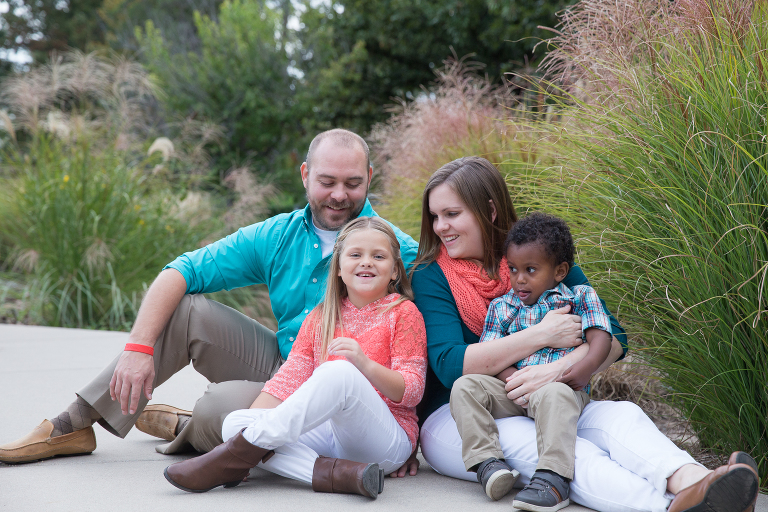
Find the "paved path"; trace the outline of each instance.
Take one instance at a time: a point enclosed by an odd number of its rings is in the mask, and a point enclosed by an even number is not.
[[[356,496],[313,493],[306,485],[256,469],[248,481],[233,489],[220,488],[204,494],[188,494],[173,488],[162,476],[163,467],[184,457],[160,455],[153,450],[158,440],[134,430],[122,441],[96,426],[98,448],[92,455],[58,458],[38,463],[11,466],[0,463],[0,510],[17,512],[36,511],[62,512],[183,510],[187,512],[219,510],[225,507],[230,510],[323,510],[339,512],[361,508],[368,510],[405,510],[421,512],[463,510],[511,510],[512,495],[496,503],[487,499],[476,484],[439,476],[424,463],[418,477],[386,480],[384,493],[375,501]],[[58,413],[74,399],[74,393],[94,376],[126,343],[127,335],[123,333],[9,325],[0,325],[0,439],[2,444],[24,435],[46,417]],[[190,409],[207,385],[207,380],[188,367],[155,391],[153,403],[168,403]],[[768,497],[760,496],[757,512],[768,512]],[[564,512],[582,512],[590,510],[573,504]]]

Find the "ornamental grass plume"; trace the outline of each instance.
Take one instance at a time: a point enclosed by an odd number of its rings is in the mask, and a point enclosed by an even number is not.
[[[594,14],[623,8],[610,0],[589,0],[574,7],[560,28],[556,50],[545,66],[564,73],[568,83],[548,89],[549,100],[557,105],[565,125],[543,127],[559,137],[560,164],[573,183],[573,200],[583,220],[580,248],[586,255],[585,270],[607,303],[619,304],[616,313],[633,337],[634,353],[657,371],[668,400],[688,419],[702,446],[723,456],[735,450],[746,450],[758,461],[763,489],[768,485],[768,202],[768,83],[765,72],[768,61],[768,2],[642,2],[646,19],[616,17],[617,25],[604,30],[618,35],[610,42],[595,40],[606,35],[593,25]],[[594,94],[581,97],[569,89],[574,75],[589,81]],[[607,49],[594,67],[585,56],[591,46]]]
[[[535,159],[526,137],[513,123],[506,122],[517,114],[507,106],[514,103],[511,93],[505,85],[495,86],[486,78],[477,73],[483,66],[461,59],[452,59],[445,62],[445,67],[437,71],[435,87],[415,100],[393,109],[394,114],[387,122],[375,126],[369,138],[372,144],[373,164],[383,182],[381,213],[411,235],[418,238],[420,219],[412,213],[420,211],[421,192],[430,175],[440,167],[454,159],[468,155],[482,156],[496,163],[508,160],[511,152],[519,159]]]
[[[200,241],[216,228],[210,211],[202,220],[199,212],[178,216],[184,192],[201,175],[207,161],[204,146],[216,137],[217,130],[199,122],[185,131],[176,150],[169,153],[170,138],[158,144],[167,150],[163,157],[146,153],[153,117],[156,90],[142,66],[121,57],[110,58],[73,52],[53,56],[50,63],[5,80],[0,88],[0,100],[8,111],[3,117],[8,135],[0,148],[0,256],[7,267],[18,273],[24,289],[10,294],[21,298],[17,316],[32,322],[50,325],[120,329],[129,328],[137,312],[142,293],[161,268],[181,252],[197,248]],[[160,175],[151,173],[161,159],[168,171]],[[195,129],[205,133],[195,139]]]

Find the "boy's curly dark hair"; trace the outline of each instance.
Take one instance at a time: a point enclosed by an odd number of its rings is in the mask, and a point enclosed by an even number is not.
[[[546,254],[554,259],[556,265],[566,261],[573,268],[574,262],[575,248],[571,233],[566,222],[556,216],[538,212],[534,212],[519,220],[513,225],[506,238],[504,249],[506,253],[510,245],[523,245],[533,243],[539,243],[544,247]]]

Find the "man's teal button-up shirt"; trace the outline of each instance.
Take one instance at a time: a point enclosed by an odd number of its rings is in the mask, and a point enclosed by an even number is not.
[[[183,254],[165,267],[175,269],[183,275],[187,284],[187,293],[207,293],[263,283],[268,286],[272,309],[278,322],[277,339],[282,357],[286,359],[304,318],[324,297],[327,273],[330,256],[322,258],[320,240],[312,228],[311,211],[308,204],[304,209],[276,216],[259,223],[245,227],[222,239],[197,250]],[[391,224],[401,245],[401,252],[406,268],[415,259],[418,247],[414,239]],[[367,199],[359,216],[378,216]]]

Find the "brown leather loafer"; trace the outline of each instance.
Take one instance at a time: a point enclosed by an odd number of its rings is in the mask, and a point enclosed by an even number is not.
[[[754,509],[758,493],[758,478],[756,472],[747,464],[737,463],[723,465],[695,484],[680,491],[669,506],[668,512],[748,512]]]
[[[188,416],[192,417],[192,412],[183,410],[172,406],[161,404],[147,405],[137,420],[135,425],[138,430],[155,437],[163,439],[167,441],[172,441],[176,439],[176,429],[178,425],[180,415]]]
[[[46,420],[36,427],[31,433],[13,442],[0,446],[0,461],[11,464],[39,461],[61,455],[71,455],[90,454],[96,447],[96,440],[93,428],[89,427],[56,437],[49,437],[54,428],[53,422]]]

